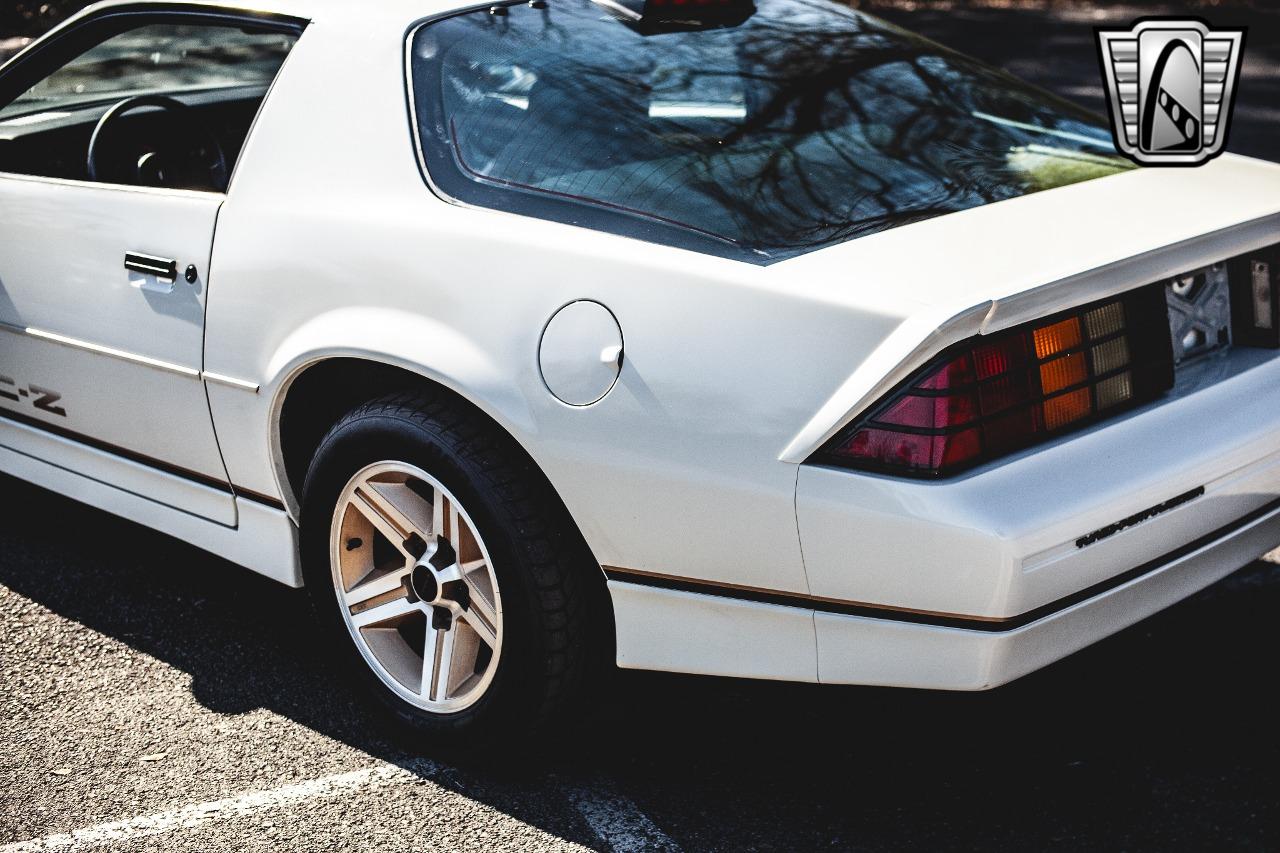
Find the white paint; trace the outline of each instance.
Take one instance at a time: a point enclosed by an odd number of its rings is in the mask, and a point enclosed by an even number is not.
[[[219,497],[220,492],[88,447],[64,448],[72,442],[56,436],[41,435],[23,425],[0,421],[0,471],[175,537],[294,588],[302,586],[296,527],[284,511],[239,497],[232,502],[234,527],[208,520],[177,506],[179,497],[193,503],[205,499],[207,492]],[[47,458],[59,458],[64,465],[52,464]],[[73,471],[68,461],[80,463]]]
[[[439,766],[424,760],[417,760],[405,766],[385,764],[370,768],[321,778],[274,789],[251,791],[228,798],[74,830],[70,832],[4,845],[0,853],[29,853],[52,850],[78,850],[202,827],[207,824],[243,818],[256,813],[318,799],[329,799],[349,792],[409,783],[438,772]]]
[[[611,782],[598,778],[586,783],[562,785],[563,791],[601,841],[615,853],[632,853],[636,851],[677,853],[681,848],[630,800],[619,793]]]
[[[617,663],[621,668],[812,683],[817,681],[817,652],[812,610],[658,588],[611,579],[608,585],[614,607],[617,642]]]
[[[1022,677],[1136,623],[1230,575],[1280,538],[1280,509],[1145,576],[1018,629],[998,634],[825,613],[815,614],[821,684],[851,684],[973,691],[993,688]]]
[[[0,174],[0,232],[3,236],[0,269],[4,298],[0,300],[0,320],[6,333],[3,340],[4,373],[21,387],[30,382],[58,392],[65,414],[50,421],[57,427],[219,482],[227,480],[199,372],[203,357],[206,288],[202,281],[161,282],[154,276],[136,276],[122,265],[127,251],[174,259],[180,269],[190,264],[207,271],[221,194],[144,192],[144,188],[58,182]],[[223,524],[235,511],[229,489],[223,489],[218,498],[182,508]],[[5,402],[6,410],[32,414],[20,399]]]
[[[586,406],[599,402],[614,386],[620,373],[623,338],[617,321],[605,306],[589,300],[578,300],[563,307],[552,318],[544,331],[539,348],[539,368],[548,389],[557,399],[571,406]]]

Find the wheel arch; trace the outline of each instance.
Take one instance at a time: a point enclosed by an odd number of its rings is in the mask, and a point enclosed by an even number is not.
[[[388,393],[406,390],[423,390],[446,395],[456,405],[469,408],[507,436],[554,496],[576,539],[575,543],[597,568],[591,587],[596,606],[592,609],[607,623],[600,626],[602,633],[612,640],[615,634],[613,607],[604,572],[559,492],[533,456],[513,432],[489,411],[455,388],[424,371],[392,360],[364,355],[332,354],[308,360],[292,371],[281,385],[273,403],[272,427],[274,456],[281,488],[295,517],[303,483],[311,460],[322,439],[332,425],[345,414],[362,403]]]
[[[549,482],[544,471],[507,423],[489,407],[481,404],[445,379],[422,367],[393,357],[366,353],[335,352],[307,358],[289,371],[274,395],[271,414],[272,454],[281,490],[290,511],[296,518],[303,484],[310,462],[324,435],[337,420],[360,404],[388,393],[405,390],[422,390],[447,395],[456,404],[476,412],[511,439],[541,476]]]
[[[442,389],[467,405],[480,411],[514,440],[528,456],[533,457],[518,435],[532,430],[533,418],[526,399],[512,380],[509,369],[501,370],[490,353],[467,334],[416,311],[401,308],[344,306],[316,314],[292,330],[266,351],[262,388],[269,396],[267,447],[282,499],[296,521],[303,476],[320,437],[342,414],[384,392],[410,387]],[[311,429],[320,429],[320,436],[310,436]],[[310,428],[301,418],[312,417]]]
[[[392,361],[352,355],[329,355],[315,358],[296,367],[281,384],[272,405],[272,452],[282,493],[295,519],[300,506],[303,483],[311,460],[325,433],[342,416],[367,400],[403,388],[423,387],[438,388],[447,387],[423,373],[417,372]]]

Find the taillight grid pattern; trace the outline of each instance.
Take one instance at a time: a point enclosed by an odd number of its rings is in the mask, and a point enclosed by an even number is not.
[[[822,449],[814,461],[916,476],[946,476],[1092,422],[1159,395],[1173,385],[1173,366],[1163,287],[1154,286],[1001,333],[972,339],[946,352]]]

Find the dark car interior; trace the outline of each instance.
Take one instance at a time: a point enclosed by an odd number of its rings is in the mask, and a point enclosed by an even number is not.
[[[117,113],[97,134],[94,156],[96,175],[89,175],[89,147],[101,122],[110,110],[130,99],[115,100],[66,111],[51,111],[45,120],[0,124],[0,172],[79,180],[95,180],[106,183],[216,191],[223,192],[268,87],[248,86],[177,95],[172,98],[181,108],[144,105],[130,111]]]
[[[305,24],[300,20],[274,15],[173,8],[155,12],[124,8],[76,22],[12,60],[0,76],[0,172],[112,184],[224,192],[265,95]]]

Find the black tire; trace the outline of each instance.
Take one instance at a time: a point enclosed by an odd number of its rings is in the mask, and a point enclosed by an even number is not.
[[[594,640],[611,647],[612,637],[600,637],[601,620],[588,618],[594,583],[603,589],[600,570],[553,489],[514,440],[478,412],[440,391],[392,394],[359,406],[337,422],[321,441],[304,481],[301,526],[304,580],[323,631],[357,690],[387,711],[405,734],[444,746],[490,741],[504,742],[563,721],[584,694]],[[367,465],[388,460],[413,464],[438,480],[464,505],[488,547],[503,599],[503,650],[492,683],[476,704],[452,714],[433,713],[406,702],[385,686],[361,656],[341,614],[330,566],[330,528],[336,505],[347,482]]]

